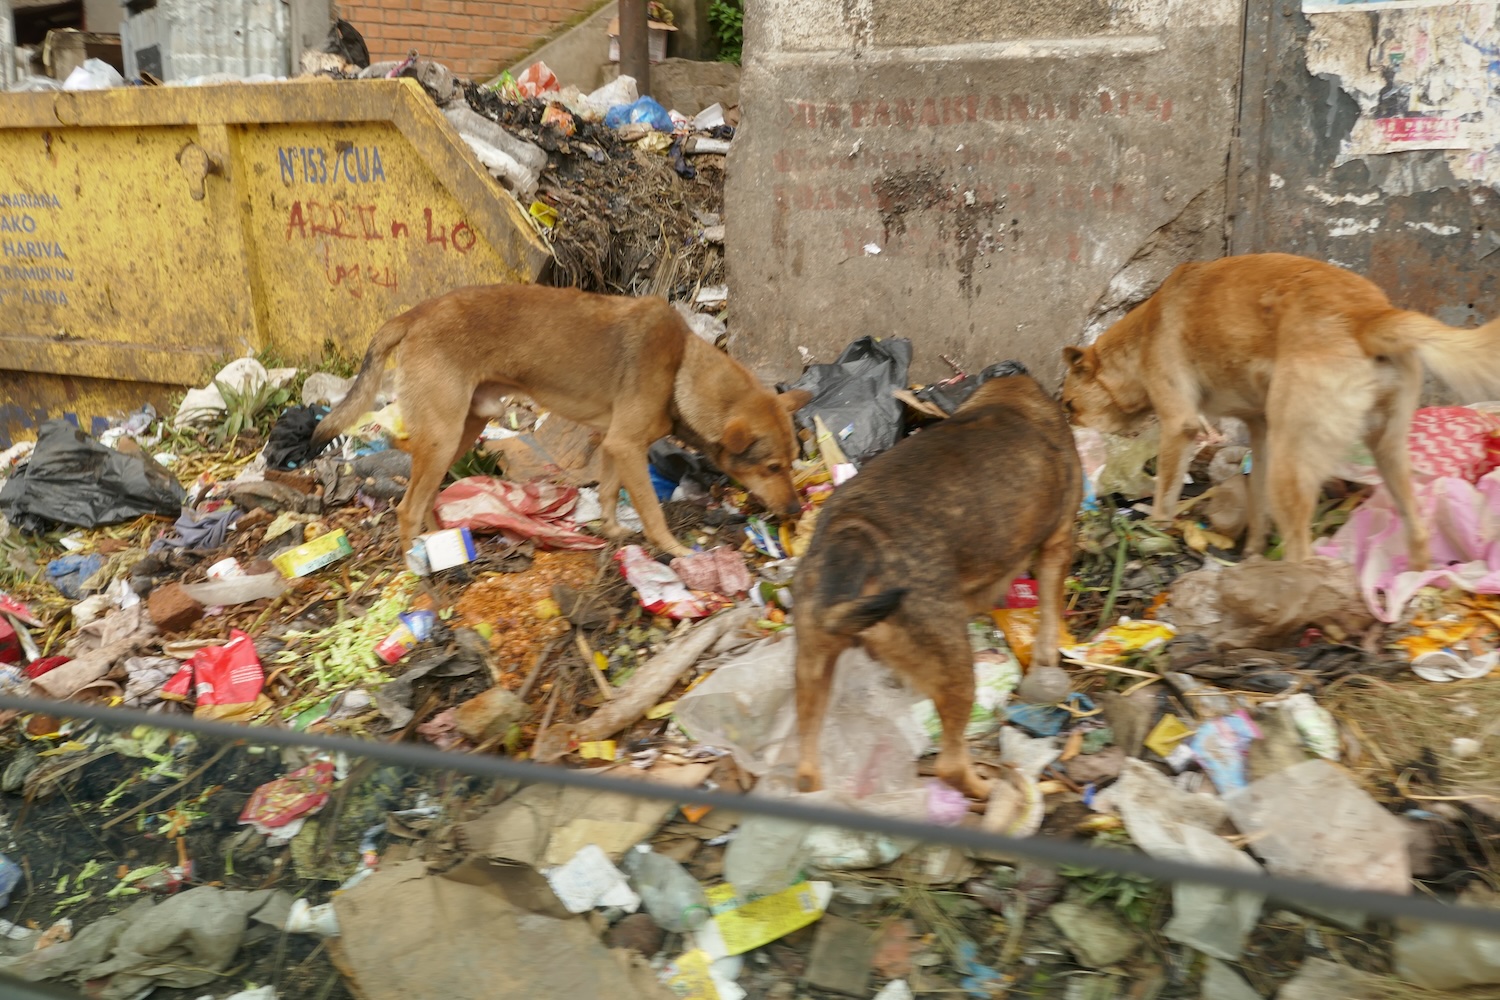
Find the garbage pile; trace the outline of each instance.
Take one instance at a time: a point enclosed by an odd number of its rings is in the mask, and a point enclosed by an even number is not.
[[[739,121],[738,107],[669,109],[638,93],[635,79],[623,75],[587,94],[561,81],[544,62],[533,63],[516,79],[506,73],[490,84],[459,79],[440,61],[413,48],[403,60],[371,63],[363,38],[351,23],[337,20],[322,48],[301,53],[298,78],[354,81],[407,78],[416,80],[551,248],[555,261],[543,281],[590,291],[661,295],[689,307],[708,331],[723,334],[715,318],[725,306],[723,189],[724,161]],[[236,78],[219,73],[161,84],[148,74],[129,82],[105,62],[90,58],[64,82],[29,76],[16,89],[96,90],[138,85],[193,86],[279,82],[277,77]]]
[[[323,455],[306,444],[317,417],[346,391],[350,379],[236,361],[167,416],[143,409],[94,439],[60,420],[0,457],[0,690],[184,715],[489,753],[1021,835],[1054,834],[1174,859],[1399,893],[1424,890],[1488,906],[1489,842],[1500,831],[1494,718],[1500,707],[1500,584],[1489,499],[1500,480],[1497,406],[1421,410],[1411,442],[1421,505],[1449,529],[1430,573],[1406,574],[1397,520],[1366,456],[1353,455],[1318,510],[1319,557],[1302,565],[1237,554],[1249,451],[1232,433],[1204,434],[1176,520],[1164,527],[1147,520],[1153,441],[1075,432],[1087,479],[1059,669],[1031,668],[1036,583],[1018,578],[999,608],[970,624],[977,696],[967,736],[995,783],[989,802],[973,803],[929,775],[939,729],[934,708],[857,650],[844,653],[825,730],[824,791],[796,792],[791,582],[823,502],[875,455],[951,414],[982,381],[1021,370],[1009,361],[922,387],[909,383],[910,343],[864,337],[796,381],[813,396],[796,416],[804,451],[795,475],[807,509],[795,526],[771,522],[701,455],[667,438],[650,450],[651,477],[675,533],[695,550],[668,563],[597,536],[596,441],[586,430],[516,402],[453,469],[419,559],[402,562],[393,511],[409,473],[399,401],[389,392]],[[13,819],[26,802],[95,810],[131,810],[129,830],[151,840],[149,866],[124,866],[117,886],[163,885],[198,906],[225,907],[222,839],[252,830],[268,864],[315,882],[338,967],[365,995],[410,995],[415,980],[490,969],[482,941],[439,915],[485,912],[539,957],[564,943],[588,958],[510,979],[527,995],[592,995],[589,977],[622,976],[644,997],[666,979],[679,996],[790,996],[777,983],[803,982],[818,995],[895,997],[958,989],[978,998],[1082,968],[1125,982],[1217,983],[1259,995],[1327,970],[1316,961],[1340,953],[1348,995],[1372,995],[1366,973],[1437,989],[1500,982],[1492,941],[1474,938],[1470,963],[1436,963],[1422,930],[1403,929],[1353,963],[1317,935],[1365,931],[1365,916],[1266,909],[1260,897],[1184,885],[1171,888],[776,822],[532,787],[499,801],[417,795],[409,775],[335,838],[314,817],[363,781],[338,760],[268,755],[210,782],[193,740],[112,733],[39,714],[8,715],[1,805]],[[100,892],[33,865],[9,884],[38,925],[13,940],[49,932],[38,905],[123,941],[142,912],[88,910]],[[431,911],[422,962],[398,967],[386,912]],[[247,883],[229,911],[236,928],[291,919]],[[314,836],[333,837],[341,858],[320,876],[299,856]],[[98,978],[103,957],[35,967],[49,976]],[[139,987],[140,956],[110,964],[122,996]],[[363,830],[405,823],[401,851]],[[162,780],[185,783],[177,798],[149,796]],[[1290,957],[1260,962],[1274,938]],[[144,849],[117,839],[114,857]]]

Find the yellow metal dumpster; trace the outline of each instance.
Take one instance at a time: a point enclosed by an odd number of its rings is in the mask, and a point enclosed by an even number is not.
[[[315,362],[330,342],[345,353],[359,354],[380,322],[425,299],[462,284],[535,281],[549,254],[525,212],[490,176],[415,80],[309,81],[188,88],[154,87],[88,92],[0,94],[0,448],[48,417],[70,415],[87,428],[149,400],[160,406],[177,387],[205,383],[227,359],[266,349],[294,364]]]

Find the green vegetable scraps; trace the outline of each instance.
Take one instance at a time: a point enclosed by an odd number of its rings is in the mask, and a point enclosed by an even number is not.
[[[340,603],[341,620],[325,629],[312,632],[290,632],[285,635],[287,646],[271,657],[269,662],[277,666],[292,665],[287,675],[308,695],[285,706],[283,718],[293,718],[327,698],[329,693],[357,688],[377,688],[390,680],[374,650],[397,625],[401,613],[407,610],[419,579],[413,574],[404,571],[388,587],[385,595],[363,615],[343,617]]]

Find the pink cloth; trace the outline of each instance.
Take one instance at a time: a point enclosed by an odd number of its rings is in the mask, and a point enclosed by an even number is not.
[[[681,620],[703,618],[720,608],[710,599],[712,595],[699,595],[691,592],[673,569],[656,561],[640,545],[628,545],[615,552],[614,557],[627,580],[636,590],[641,604],[648,612]]]
[[[1497,466],[1496,436],[1500,431],[1500,421],[1493,414],[1468,407],[1428,407],[1415,411],[1408,437],[1412,481],[1419,484],[1443,477],[1455,477],[1474,482]],[[1381,478],[1367,449],[1362,447],[1358,454],[1337,471],[1338,478],[1370,485],[1381,483]]]
[[[440,493],[435,510],[438,521],[444,528],[467,527],[474,532],[498,532],[511,539],[530,538],[543,548],[570,550],[600,549],[606,546],[604,539],[574,531],[572,515],[578,499],[578,490],[574,487],[542,482],[518,484],[492,477],[475,476],[459,480]]]
[[[715,593],[731,597],[747,593],[753,583],[742,552],[722,545],[708,551],[691,553],[687,556],[674,558],[671,563],[671,569],[677,574],[688,589]]]
[[[1398,621],[1405,606],[1420,588],[1428,586],[1456,586],[1473,593],[1500,594],[1500,469],[1485,475],[1474,485],[1462,478],[1444,477],[1413,485],[1420,518],[1427,523],[1432,534],[1431,569],[1424,572],[1408,572],[1403,527],[1387,489],[1382,485],[1331,538],[1315,546],[1316,554],[1345,560],[1354,566],[1362,594],[1375,617],[1387,623]]]

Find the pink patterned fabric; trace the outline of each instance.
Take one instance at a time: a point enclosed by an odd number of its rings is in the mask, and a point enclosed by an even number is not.
[[[1432,407],[1418,410],[1414,416],[1409,434],[1409,449],[1413,482],[1420,483],[1446,477],[1454,477],[1474,482],[1500,465],[1500,422],[1493,414],[1466,407]],[[1336,473],[1341,479],[1372,485],[1382,482],[1368,451],[1363,449]]]
[[[1414,485],[1419,516],[1428,524],[1432,536],[1430,569],[1423,572],[1409,572],[1403,526],[1387,489],[1382,485],[1333,536],[1314,547],[1317,554],[1345,560],[1354,566],[1362,594],[1375,617],[1385,622],[1398,621],[1405,606],[1420,588],[1427,586],[1457,586],[1474,593],[1500,593],[1500,471],[1491,471],[1474,483],[1458,477],[1443,477]]]
[[[509,539],[532,538],[542,548],[566,550],[584,550],[604,548],[605,540],[575,531],[572,516],[578,497],[577,488],[542,482],[518,484],[492,477],[476,476],[459,480],[442,491],[437,500],[435,511],[439,524],[444,528],[467,527],[474,532],[499,532]]]

